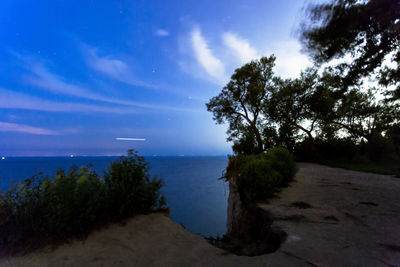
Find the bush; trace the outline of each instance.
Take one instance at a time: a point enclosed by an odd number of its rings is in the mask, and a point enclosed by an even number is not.
[[[295,161],[293,155],[286,148],[282,147],[275,147],[270,149],[268,153],[265,156],[271,160],[272,164],[272,168],[278,172],[282,177],[278,186],[283,186],[287,185],[290,181],[292,181],[297,171],[297,169]]]
[[[384,162],[388,161],[395,162],[399,160],[398,147],[395,146],[397,141],[395,133],[391,132],[397,130],[394,128],[387,132],[387,136],[383,136],[380,134],[371,135],[368,142],[361,140],[358,144],[356,141],[349,138],[338,138],[327,140],[316,139],[312,141],[308,139],[296,144],[294,153],[297,161],[314,162],[324,163],[328,161],[349,161],[356,162],[368,160],[373,162],[377,162],[381,161]]]
[[[296,144],[294,153],[297,161],[312,162],[317,162],[322,160],[341,159],[351,159],[359,157],[360,151],[360,147],[356,145],[354,141],[350,139],[342,139],[320,140],[322,139],[308,140],[308,139]]]
[[[163,184],[161,179],[155,178],[151,180],[148,171],[148,167],[143,157],[133,154],[130,152],[129,157],[121,157],[119,161],[113,162],[109,167],[104,177],[106,194],[107,206],[109,210],[109,214],[115,217],[113,219],[119,220],[136,214],[145,214],[165,205],[165,200],[159,191]]]
[[[229,163],[230,167],[228,176],[235,173],[237,190],[243,203],[248,204],[263,200],[269,198],[282,187],[288,184],[293,178],[296,172],[296,165],[292,155],[287,149],[280,147],[276,147],[269,150],[268,152],[255,155],[243,155],[231,158]]]
[[[371,136],[369,141],[365,146],[365,152],[367,157],[371,160],[376,162],[379,161],[392,161],[396,159],[396,148],[393,144],[391,139],[383,137],[379,134],[376,134]]]
[[[105,173],[104,179],[88,167],[72,167],[68,174],[59,168],[55,177],[35,176],[14,186],[4,193],[0,193],[0,255],[11,253],[26,252],[46,244],[64,241],[74,237],[85,237],[92,229],[139,214],[148,213],[165,207],[165,199],[160,192],[162,181],[156,178],[150,179],[147,165],[142,157],[138,156],[135,152],[130,151],[127,157],[122,157],[118,160],[113,162]]]

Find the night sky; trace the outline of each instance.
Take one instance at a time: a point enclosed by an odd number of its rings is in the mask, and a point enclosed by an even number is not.
[[[132,147],[144,155],[225,155],[231,152],[231,144],[226,142],[226,126],[215,124],[205,106],[209,99],[218,94],[236,68],[251,60],[274,53],[277,57],[276,73],[284,77],[298,76],[300,70],[311,65],[306,56],[300,53],[301,48],[296,36],[303,13],[304,1],[293,0],[227,1],[154,1],[14,0],[0,0],[0,156],[107,155],[121,155]],[[146,139],[136,141],[120,140],[115,138],[131,138]]]

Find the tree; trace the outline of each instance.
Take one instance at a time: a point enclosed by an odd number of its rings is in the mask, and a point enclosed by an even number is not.
[[[373,138],[377,136],[382,136],[383,132],[387,131],[391,126],[395,119],[395,114],[392,105],[385,103],[375,101],[373,90],[369,90],[366,92],[362,92],[358,89],[354,88],[344,95],[346,96],[338,102],[333,112],[337,116],[330,122],[338,126],[357,140],[363,139],[363,138],[369,142]]]
[[[332,0],[331,4],[327,3],[310,5],[308,9],[309,17],[308,23],[303,23],[301,30],[301,39],[305,49],[317,63],[328,62],[336,58],[342,58],[348,55],[352,55],[354,59],[351,63],[337,65],[344,75],[343,91],[347,91],[347,86],[356,84],[361,78],[371,74],[375,71],[379,71],[379,81],[382,86],[394,86],[395,90],[386,92],[392,95],[392,99],[400,99],[400,0]],[[390,60],[393,66],[383,66],[385,60]]]
[[[275,135],[270,131],[274,132],[273,128],[269,127],[269,118],[263,111],[269,100],[272,93],[276,88],[277,79],[274,75],[273,70],[275,58],[272,54],[272,56],[253,61],[235,70],[230,82],[223,88],[221,93],[217,96],[212,98],[206,105],[208,111],[212,112],[214,120],[219,124],[228,123],[229,127],[227,131],[228,136],[227,140],[234,142],[233,149],[235,153],[244,154],[259,153],[270,147],[273,142],[270,138]]]
[[[320,141],[334,144],[338,140],[344,137],[355,145],[362,141],[375,142],[378,149],[384,136],[398,120],[400,114],[398,101],[387,102],[374,100],[374,90],[363,91],[360,85],[348,86],[348,91],[342,92],[343,80],[334,68],[326,68],[321,75],[316,68],[305,69],[297,79],[282,79],[273,75],[275,56],[261,58],[235,70],[230,82],[224,87],[219,95],[213,98],[206,104],[208,111],[212,112],[217,123],[229,123],[227,141],[233,141],[233,151],[238,154],[257,154],[277,145],[282,145],[292,151],[299,141],[305,141],[311,149]],[[393,131],[394,141],[398,132]]]
[[[319,121],[324,120],[327,116],[334,105],[334,101],[331,96],[331,92],[321,78],[316,69],[310,68],[301,73],[300,78],[281,80],[277,89],[272,95],[270,103],[267,107],[267,112],[272,120],[279,128],[280,137],[287,140],[291,135],[292,143],[298,139],[297,134],[299,131],[305,134],[311,142],[314,138],[313,133]]]
[[[322,138],[328,141],[336,138],[340,135],[346,134],[351,137],[356,141],[363,139],[369,141],[377,136],[382,136],[383,132],[388,130],[398,117],[396,110],[396,103],[386,103],[383,101],[376,101],[374,95],[374,90],[371,89],[364,93],[359,86],[352,86],[349,91],[341,94],[337,94],[342,81],[332,69],[327,69],[320,75],[315,68],[309,68],[301,73],[300,78],[281,80],[278,84],[277,89],[273,92],[266,112],[270,119],[278,129],[279,135],[278,140],[291,138],[293,143],[302,139],[300,133],[304,133],[309,143],[313,143],[315,137]]]

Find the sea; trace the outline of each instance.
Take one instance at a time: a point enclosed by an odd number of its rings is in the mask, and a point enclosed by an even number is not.
[[[164,181],[164,186],[162,190],[167,200],[167,203],[170,208],[170,216],[172,220],[183,225],[187,229],[192,232],[207,237],[214,237],[222,235],[226,232],[227,202],[229,191],[227,183],[220,179],[228,161],[227,157],[223,156],[217,157],[189,157],[145,157],[150,169],[149,171],[152,176],[156,176]],[[57,170],[61,168],[68,170],[73,166],[87,166],[91,164],[93,169],[99,174],[103,174],[103,172],[112,161],[118,159],[118,157],[78,157],[8,157],[4,159],[0,159],[0,190],[5,191],[14,183],[23,180],[41,172],[50,176],[54,176]]]

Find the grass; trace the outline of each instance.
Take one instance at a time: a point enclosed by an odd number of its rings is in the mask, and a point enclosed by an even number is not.
[[[319,163],[332,167],[341,168],[349,170],[367,172],[379,174],[390,175],[394,175],[400,179],[400,164],[392,162],[377,162],[362,160],[357,161],[331,160],[327,160]]]
[[[291,206],[301,209],[304,209],[313,208],[313,206],[306,202],[300,201],[295,201],[297,202],[293,202],[292,201]]]

